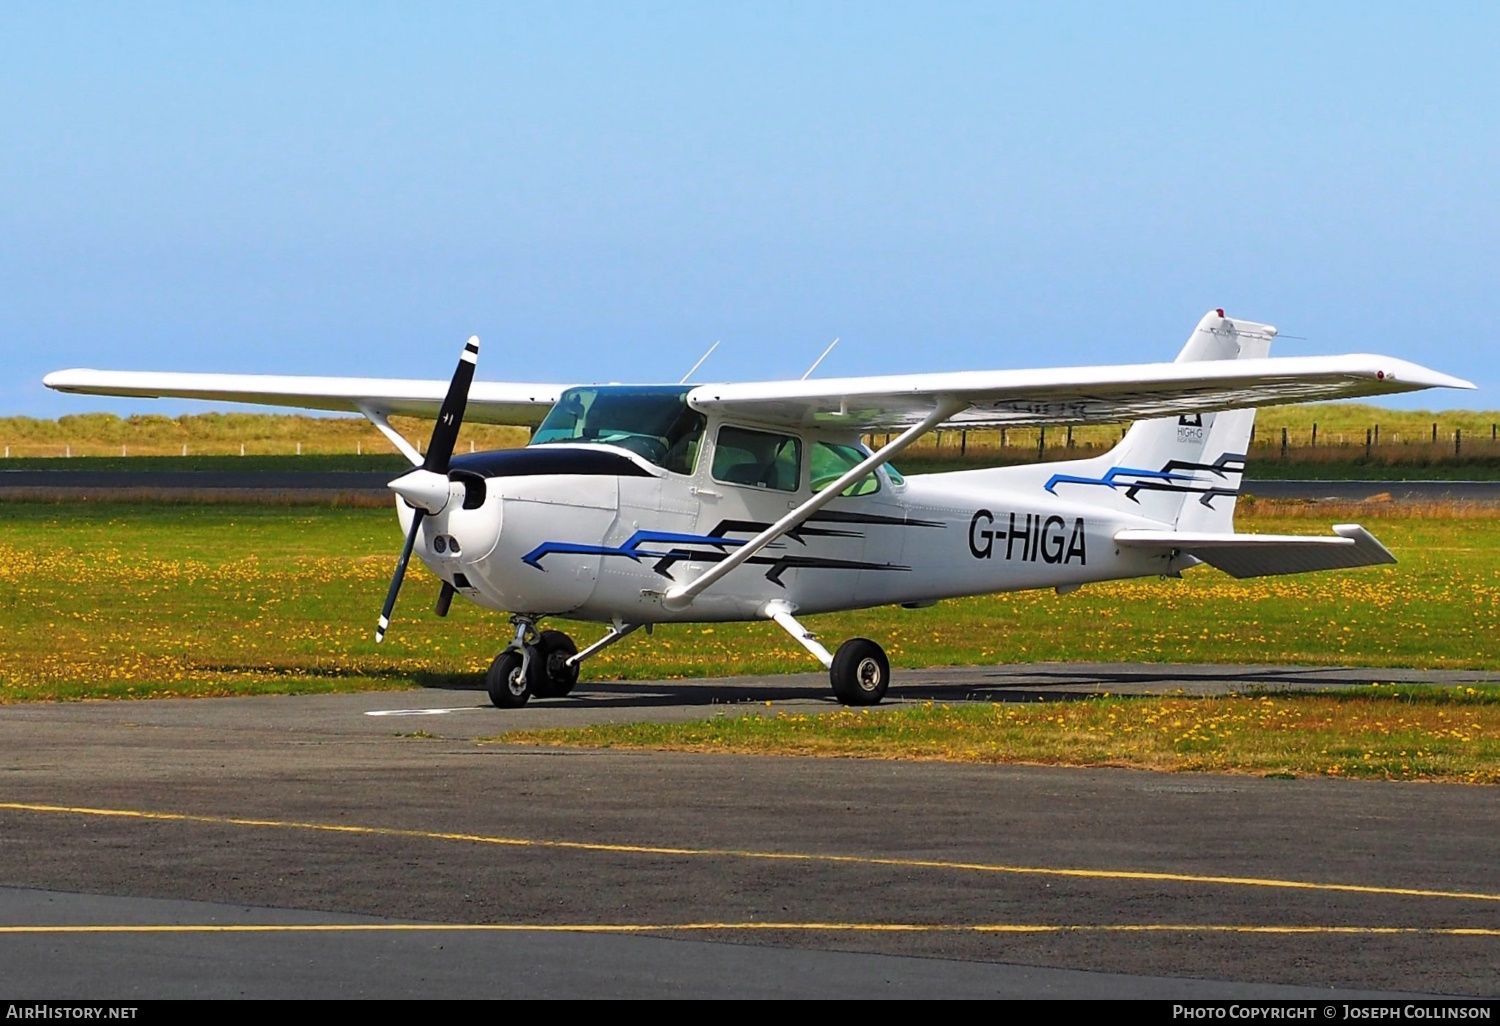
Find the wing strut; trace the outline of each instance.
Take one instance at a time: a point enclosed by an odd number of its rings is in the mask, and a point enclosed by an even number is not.
[[[663,604],[668,610],[678,611],[690,605],[694,598],[768,545],[799,526],[820,509],[842,493],[844,489],[886,463],[928,431],[932,430],[967,406],[965,401],[949,397],[940,397],[936,408],[918,423],[909,428],[769,527],[755,536],[689,583],[672,586],[663,593]]]
[[[359,411],[415,466],[422,466],[425,458],[390,424],[386,413],[366,404],[359,404]]]

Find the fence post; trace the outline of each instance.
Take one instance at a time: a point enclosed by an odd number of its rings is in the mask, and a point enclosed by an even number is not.
[[[1461,428],[1459,429],[1455,429],[1454,436],[1454,451],[1455,457],[1460,456],[1461,442]]]
[[[1281,433],[1281,459],[1285,460],[1287,456],[1288,446],[1288,429],[1283,426]]]
[[[1432,425],[1432,443],[1436,444],[1438,437],[1438,425],[1435,421]]]
[[[967,443],[967,430],[961,430],[961,438],[960,455],[962,456],[966,455]]]
[[[1073,429],[1072,425],[1067,426],[1066,442],[1066,446],[1068,449],[1072,449],[1074,445],[1073,436]]]
[[[1366,457],[1368,460],[1371,456],[1373,435],[1371,429],[1367,428],[1366,439]]]
[[[1312,425],[1311,445],[1315,448],[1317,444],[1318,425],[1315,421]]]
[[[1039,462],[1044,461],[1045,457],[1045,427],[1041,427],[1039,430],[1038,457]]]
[[[1379,446],[1380,430],[1378,423],[1374,427],[1374,445]]]

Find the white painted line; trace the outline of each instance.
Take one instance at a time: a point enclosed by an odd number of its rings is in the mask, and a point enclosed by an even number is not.
[[[440,715],[454,713],[479,710],[486,707],[480,706],[456,708],[430,708],[396,709],[366,711],[364,715],[375,717]]]

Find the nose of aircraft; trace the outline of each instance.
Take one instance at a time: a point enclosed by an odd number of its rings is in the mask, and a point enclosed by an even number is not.
[[[418,468],[390,482],[388,487],[411,505],[422,509],[429,515],[439,514],[449,503],[455,488],[447,475],[422,468]]]

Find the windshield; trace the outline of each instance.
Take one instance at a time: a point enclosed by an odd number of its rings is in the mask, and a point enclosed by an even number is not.
[[[692,473],[707,418],[687,406],[686,397],[691,388],[672,386],[594,386],[567,389],[536,431],[530,445],[564,442],[584,442],[613,445],[633,451],[652,463],[675,473]]]

